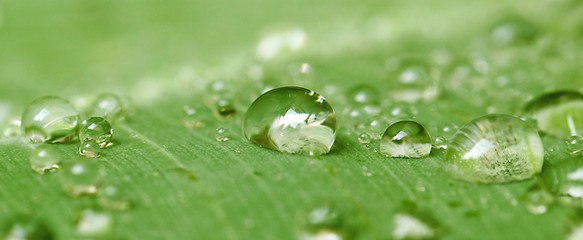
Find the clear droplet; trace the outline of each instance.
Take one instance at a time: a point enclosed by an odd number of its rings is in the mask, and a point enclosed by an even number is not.
[[[523,197],[523,201],[528,211],[534,215],[538,215],[546,213],[549,205],[553,203],[554,199],[552,195],[546,189],[539,187],[541,186],[536,185],[529,190]]]
[[[538,27],[532,23],[528,21],[523,19],[513,18],[509,18],[499,22],[493,27],[492,32],[492,38],[495,43],[500,45],[521,44],[528,43],[532,42],[535,38],[538,32]]]
[[[40,174],[44,174],[46,173],[53,172],[58,169],[59,169],[59,165],[61,157],[58,151],[53,148],[55,146],[45,145],[36,146],[32,151],[30,158],[30,162],[32,169],[36,172]]]
[[[556,91],[539,96],[528,103],[525,108],[526,112],[536,119],[538,124],[538,128],[546,133],[565,138],[570,136],[583,134],[583,94],[573,91]]]
[[[423,221],[411,215],[402,213],[400,214],[396,214],[393,220],[395,226],[392,233],[392,237],[399,240],[404,239],[432,239],[435,237],[435,233],[431,226]]]
[[[123,116],[124,105],[120,97],[114,94],[110,93],[102,93],[96,97],[91,107],[90,112],[90,116],[102,117],[111,121],[115,121],[122,118]]]
[[[566,159],[557,164],[550,167],[541,174],[542,186],[552,194],[559,203],[572,207],[583,208],[583,162],[581,158],[572,158],[570,159]]]
[[[439,136],[434,139],[433,147],[437,149],[447,149],[447,140],[446,138],[442,136]]]
[[[76,197],[84,195],[91,195],[95,194],[103,179],[104,175],[104,170],[97,160],[93,159],[79,157],[70,160],[63,164],[62,172],[60,174],[61,185],[65,192],[72,196]]]
[[[361,133],[358,137],[358,141],[362,144],[370,143],[371,142],[373,138],[370,133],[366,132]]]
[[[103,148],[110,142],[113,136],[113,130],[109,122],[105,119],[101,117],[92,117],[88,119],[83,121],[80,128],[79,137],[82,142],[93,141],[98,143],[99,147]]]
[[[112,218],[110,214],[89,209],[86,209],[81,212],[81,216],[77,222],[76,230],[79,234],[87,236],[95,236],[108,234],[112,230],[113,222]]]
[[[224,128],[217,128],[216,131],[215,135],[215,139],[220,142],[224,142],[229,140],[229,135],[228,131]]]
[[[567,138],[567,140],[565,142],[567,146],[567,151],[572,155],[579,155],[583,149],[583,137],[578,135],[577,135]]]
[[[421,100],[432,100],[437,94],[437,82],[432,75],[432,70],[431,66],[428,62],[421,59],[413,58],[396,58],[394,59],[389,59],[386,64],[389,71],[388,77],[391,84],[391,89],[395,89],[391,93],[396,101],[413,102]]]
[[[45,223],[39,220],[28,217],[21,216],[16,219],[12,219],[10,224],[3,239],[10,240],[28,240],[32,239],[36,240],[47,239],[53,239],[54,235]]]
[[[106,208],[119,211],[127,210],[130,205],[130,201],[122,191],[119,187],[112,185],[107,185],[102,187],[101,187],[98,193],[98,201],[100,205]]]
[[[26,138],[35,143],[46,142],[62,142],[67,141],[73,138],[77,132],[79,119],[79,114],[68,101],[58,97],[50,96],[35,99],[25,110],[21,120],[22,128]]]
[[[357,85],[352,88],[347,92],[347,96],[349,104],[358,105],[380,105],[380,95],[379,91],[371,86],[367,85]]]
[[[3,136],[8,137],[12,137],[19,136],[22,134],[21,125],[21,121],[20,116],[19,118],[10,120],[4,127],[3,130]]]
[[[431,150],[431,139],[426,129],[420,124],[414,121],[404,120],[406,121],[400,121],[393,124],[386,130],[381,139],[380,147],[381,153],[389,157],[419,158],[428,156]]]
[[[356,235],[355,219],[348,219],[349,217],[346,212],[342,212],[333,207],[327,206],[322,206],[313,209],[302,218],[301,226],[298,238],[300,240],[332,240],[353,239]]]
[[[294,154],[315,155],[321,155],[329,152],[334,142],[337,128],[336,117],[333,109],[322,96],[308,89],[297,87],[284,87],[271,90],[265,93],[255,100],[246,113],[244,121],[244,133],[246,138],[251,141],[260,146],[273,149],[282,152]]]
[[[544,156],[542,143],[537,131],[518,118],[512,116],[495,114],[483,116],[472,121],[460,129],[453,137],[448,146],[443,164],[443,169],[453,177],[465,181],[485,183],[498,183],[525,180],[541,172]]]
[[[99,157],[101,153],[101,149],[99,144],[96,142],[92,140],[90,140],[88,141],[82,142],[79,148],[79,153],[84,156],[90,158],[95,158]]]

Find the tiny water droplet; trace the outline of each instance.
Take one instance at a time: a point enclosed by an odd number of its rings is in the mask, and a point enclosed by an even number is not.
[[[114,94],[110,93],[102,93],[95,98],[91,107],[90,112],[90,116],[102,117],[108,120],[113,122],[123,118],[124,105],[120,97]]]
[[[547,93],[532,100],[526,105],[525,110],[531,117],[536,119],[537,121],[538,128],[546,133],[565,138],[569,136],[583,134],[583,94],[575,91],[568,91],[558,91]]]
[[[527,192],[526,192],[522,199],[525,204],[527,210],[534,215],[538,215],[546,213],[547,210],[550,204],[552,204],[554,200],[553,196],[545,189],[537,185],[533,187]]]
[[[79,135],[80,140],[83,142],[93,141],[97,143],[100,148],[105,147],[111,140],[113,136],[113,130],[109,122],[105,119],[101,117],[92,117],[83,121],[80,128]]]
[[[578,135],[577,135],[567,138],[567,140],[565,142],[567,146],[567,151],[572,155],[579,155],[583,149],[583,137]]]
[[[366,144],[371,142],[373,138],[369,133],[365,132],[363,133],[361,133],[358,137],[358,141],[362,144]]]
[[[50,96],[35,99],[25,110],[22,116],[21,122],[23,131],[26,138],[32,142],[38,143],[43,142],[63,142],[72,139],[77,132],[79,119],[79,114],[68,101],[58,97]]]
[[[35,147],[32,151],[30,158],[30,163],[33,170],[39,174],[43,174],[53,172],[59,169],[59,165],[61,156],[56,150],[52,148],[54,146],[46,145],[42,145]]]
[[[417,158],[428,156],[431,150],[431,138],[423,125],[413,121],[406,120],[404,121],[400,121],[393,124],[386,130],[381,139],[380,147],[381,153],[387,156],[392,157]]]
[[[112,230],[113,222],[112,218],[110,214],[89,209],[86,209],[81,212],[81,216],[77,222],[76,230],[79,234],[87,236],[95,236],[108,234]]]
[[[434,139],[433,147],[437,149],[447,149],[447,140],[446,138],[442,136],[439,136]]]
[[[102,187],[101,187],[98,193],[98,201],[100,205],[106,208],[114,210],[122,211],[128,209],[130,205],[130,201],[119,187],[112,185],[107,185]]]
[[[90,158],[95,158],[99,157],[101,153],[101,149],[99,144],[96,142],[92,140],[90,140],[81,143],[79,149],[79,153],[84,156]]]
[[[265,93],[255,100],[246,113],[244,121],[244,134],[247,139],[260,146],[273,149],[281,152],[293,154],[315,155],[316,156],[324,154],[330,151],[335,139],[335,133],[337,129],[336,117],[333,109],[323,97],[308,89],[297,87],[284,87],[271,90]]]
[[[215,134],[215,139],[220,142],[223,142],[228,141],[230,136],[229,135],[228,131],[224,128],[217,128]]]
[[[65,192],[74,197],[85,195],[91,195],[95,194],[103,179],[104,175],[104,170],[97,160],[79,157],[70,160],[64,163],[60,175],[60,179],[61,185]]]
[[[508,115],[495,114],[483,116],[472,121],[460,129],[453,137],[448,146],[443,164],[444,170],[454,178],[471,182],[488,183],[498,183],[516,181],[527,179],[541,172],[544,155],[542,142],[537,131],[518,118]]]

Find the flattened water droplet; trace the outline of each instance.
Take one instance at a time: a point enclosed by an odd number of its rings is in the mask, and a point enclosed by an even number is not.
[[[114,94],[110,93],[102,93],[95,98],[91,107],[90,112],[90,116],[102,117],[111,121],[115,121],[122,118],[123,116],[124,105],[120,97]]]
[[[70,140],[77,133],[79,118],[79,114],[68,101],[58,97],[50,96],[35,99],[25,110],[21,120],[22,128],[26,138],[32,142],[40,143],[41,142],[61,142]]]
[[[427,131],[421,124],[413,121],[406,120],[404,121],[400,121],[393,124],[386,130],[381,139],[380,147],[381,153],[389,157],[419,158],[428,156],[431,150],[431,139]]]
[[[396,214],[393,221],[394,221],[395,226],[392,233],[392,237],[395,239],[432,239],[435,235],[435,233],[431,226],[427,224],[419,219],[407,214]]]
[[[20,216],[16,219],[12,219],[11,223],[9,227],[6,232],[7,234],[2,238],[8,240],[30,240],[53,239],[54,237],[52,232],[44,223],[37,219],[33,219],[29,217]]]
[[[111,140],[113,135],[113,130],[109,122],[105,119],[101,117],[92,117],[83,121],[80,128],[79,137],[82,142],[94,141],[102,148],[106,146]]]
[[[46,173],[53,172],[59,168],[60,159],[61,157],[59,153],[49,145],[42,145],[35,147],[32,151],[30,158],[30,162],[32,169],[36,172],[40,174],[44,174]]]
[[[111,231],[113,226],[113,222],[112,218],[109,213],[99,212],[89,209],[87,209],[82,211],[81,215],[77,223],[76,230],[79,234],[87,236],[92,236],[103,235],[107,234]]]
[[[304,88],[296,87],[284,87],[271,90],[260,96],[249,108],[245,116],[244,123],[244,134],[247,139],[260,146],[273,149],[285,153],[311,155],[321,155],[330,151],[335,139],[335,133],[337,129],[336,117],[333,109],[323,97],[312,91]]]
[[[567,138],[567,140],[565,142],[567,146],[567,151],[572,155],[579,155],[583,149],[583,137],[578,135],[577,135]]]
[[[525,108],[526,112],[536,119],[538,124],[539,129],[549,134],[562,137],[566,137],[574,135],[583,134],[583,94],[573,91],[556,91],[539,96],[528,103]]]
[[[95,158],[99,157],[101,153],[101,149],[98,143],[92,140],[87,141],[83,142],[82,142],[79,148],[79,152],[80,154],[89,158]]]
[[[518,118],[507,115],[487,115],[476,119],[467,124],[456,133],[448,146],[443,164],[443,168],[451,177],[466,181],[484,183],[498,183],[525,180],[541,172],[543,161],[543,146],[537,131]]]
[[[568,206],[583,208],[583,159],[579,157],[579,158],[566,159],[558,164],[552,166],[544,171],[541,175],[541,185],[552,194],[558,202]]]
[[[74,197],[85,195],[90,195],[95,194],[103,179],[104,175],[104,170],[97,160],[80,157],[69,160],[63,164],[62,172],[60,174],[61,185],[65,192]]]

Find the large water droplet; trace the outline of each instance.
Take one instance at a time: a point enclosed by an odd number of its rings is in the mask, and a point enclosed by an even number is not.
[[[42,145],[35,147],[32,151],[30,158],[30,163],[33,170],[39,174],[43,174],[55,171],[59,168],[60,159],[61,157],[59,153],[49,145]]]
[[[380,147],[381,153],[387,156],[392,157],[417,158],[428,156],[431,150],[431,139],[425,128],[420,124],[414,121],[404,120],[406,121],[400,121],[393,124],[386,130],[381,140]]]
[[[547,169],[541,174],[542,186],[547,190],[553,194],[558,202],[570,206],[579,208],[583,208],[583,158],[573,158],[564,160],[558,164],[552,166]]]
[[[77,223],[76,229],[79,234],[89,236],[105,235],[111,231],[113,226],[113,222],[112,217],[107,213],[99,212],[87,209],[82,211],[81,215]]]
[[[79,114],[68,101],[58,97],[48,96],[35,99],[25,110],[21,120],[22,128],[26,138],[33,142],[60,142],[70,140],[77,133],[79,118]]]
[[[536,118],[538,124],[538,128],[547,133],[557,136],[566,137],[574,135],[583,134],[583,94],[573,91],[557,91],[555,92],[547,93],[532,100],[526,105],[525,110],[534,118]]]
[[[65,192],[75,197],[86,195],[91,195],[95,194],[104,177],[104,170],[97,160],[79,157],[70,160],[63,164],[63,168],[60,177],[61,185]]]
[[[79,137],[82,142],[93,141],[97,143],[102,148],[106,146],[111,140],[113,135],[113,130],[109,122],[105,119],[101,117],[92,117],[88,119],[83,121],[81,125],[79,133]]]
[[[260,146],[291,154],[320,155],[324,154],[330,151],[335,139],[335,133],[337,129],[336,117],[333,109],[322,96],[308,89],[297,87],[284,87],[271,90],[265,93],[255,100],[246,113],[244,121],[244,133],[246,138]]]
[[[518,118],[507,115],[487,115],[472,121],[464,126],[455,134],[448,147],[443,163],[443,167],[452,177],[470,182],[491,183],[497,183],[524,180],[532,177],[540,172],[543,164],[543,146],[537,131]]]

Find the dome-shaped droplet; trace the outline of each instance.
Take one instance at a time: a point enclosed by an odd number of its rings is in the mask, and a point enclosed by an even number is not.
[[[91,209],[86,209],[81,212],[81,216],[79,218],[76,226],[76,230],[80,235],[89,236],[98,236],[107,234],[112,231],[113,225],[113,221],[111,216],[109,213],[96,211]]]
[[[358,105],[376,105],[380,104],[380,94],[377,88],[367,85],[357,85],[348,90],[347,95],[347,99],[349,104]]]
[[[101,153],[101,149],[98,143],[92,140],[87,141],[83,142],[82,142],[79,148],[79,153],[84,156],[90,158],[95,158],[99,157]]]
[[[46,239],[52,239],[55,237],[53,233],[45,223],[39,219],[33,218],[29,216],[17,216],[9,220],[10,224],[7,229],[0,229],[2,233],[5,233],[5,235],[0,235],[2,239],[11,240]]]
[[[583,158],[579,157],[580,158],[573,158],[564,160],[561,162],[548,168],[541,174],[541,185],[552,194],[558,202],[572,207],[583,208]]]
[[[565,140],[567,151],[572,155],[580,155],[583,149],[583,137],[579,135],[575,135],[570,137]]]
[[[60,142],[69,140],[77,133],[79,118],[79,114],[68,101],[58,97],[48,96],[36,99],[25,109],[21,121],[22,128],[26,138],[33,142]]]
[[[39,174],[43,174],[55,171],[59,168],[60,158],[61,158],[59,152],[52,148],[54,146],[46,145],[42,145],[35,147],[32,151],[30,158],[30,163],[33,170]]]
[[[554,92],[548,93],[534,99],[527,104],[525,108],[526,112],[537,120],[537,124],[539,129],[549,134],[562,137],[566,137],[574,135],[583,134],[583,94],[575,91],[558,91]]]
[[[101,117],[92,117],[83,121],[81,125],[79,133],[79,137],[82,142],[95,141],[102,148],[106,146],[111,140],[113,135],[113,130],[109,122],[105,119]]]
[[[443,165],[445,171],[455,178],[471,182],[490,183],[498,183],[522,180],[530,178],[539,173],[542,167],[544,154],[541,140],[536,130],[518,118],[507,115],[487,115],[472,121],[464,126],[453,136],[447,149]]]
[[[102,93],[96,97],[91,106],[90,111],[90,116],[94,116],[101,117],[105,118],[111,121],[114,121],[122,117],[123,112],[124,108],[123,103],[120,97],[114,94],[110,93]]]
[[[414,121],[407,120],[403,121],[400,121],[393,124],[387,129],[381,139],[380,148],[381,153],[389,157],[419,158],[424,157],[429,155],[432,146],[430,137],[426,129],[420,124]]]
[[[421,100],[432,100],[437,94],[437,82],[432,75],[432,68],[428,61],[418,58],[409,57],[407,58],[399,58],[389,59],[386,64],[388,69],[388,78],[391,89],[395,89],[391,93],[397,101],[413,102]]]
[[[80,157],[68,161],[63,164],[63,168],[60,176],[61,180],[61,184],[65,192],[75,197],[85,195],[90,195],[95,194],[104,176],[104,170],[97,160]]]
[[[500,21],[493,26],[491,34],[492,40],[497,44],[502,45],[519,44],[530,43],[535,39],[537,34],[539,30],[537,26],[531,22],[526,20],[514,17],[511,17]]]
[[[255,100],[246,113],[244,121],[244,134],[246,138],[260,146],[291,154],[320,155],[324,154],[330,151],[335,139],[335,134],[337,127],[336,117],[333,109],[322,96],[308,89],[297,87],[284,87],[271,90],[265,93]]]

